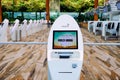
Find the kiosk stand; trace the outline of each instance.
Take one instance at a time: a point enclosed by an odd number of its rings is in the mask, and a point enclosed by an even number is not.
[[[51,29],[48,40],[47,54],[48,62],[48,80],[80,80],[80,75],[82,67],[83,61],[83,40],[81,32],[79,27],[75,20],[70,16],[68,15],[63,15],[59,17],[54,23]]]

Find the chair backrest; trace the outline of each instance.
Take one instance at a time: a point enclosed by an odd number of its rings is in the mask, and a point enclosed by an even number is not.
[[[115,27],[115,23],[113,21],[111,28],[112,29],[116,28]]]
[[[120,21],[117,26],[116,31],[119,32],[120,25]]]
[[[111,29],[111,24],[113,23],[109,22],[108,25],[108,27],[106,28]]]
[[[99,25],[99,27],[102,27],[102,22],[100,22]]]
[[[101,27],[102,26],[102,22],[98,22],[97,25],[97,27]]]

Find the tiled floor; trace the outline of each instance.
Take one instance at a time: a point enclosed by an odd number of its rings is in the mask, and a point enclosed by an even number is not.
[[[46,58],[46,50],[47,46],[45,45],[2,45],[4,46],[0,47],[0,80],[47,80],[47,64],[44,64],[44,60],[40,60]],[[84,62],[82,71],[81,76],[81,80],[120,80],[120,46],[89,46],[85,45],[84,48],[85,49],[84,54]],[[44,26],[41,31],[34,34],[24,39],[21,40],[23,41],[42,41],[46,42],[48,37],[49,31],[50,29]],[[107,42],[103,40],[102,40],[100,36],[95,36],[91,33],[90,33],[85,29],[83,28],[81,29],[83,34],[84,42]],[[116,42],[120,42],[120,41],[114,41]],[[108,41],[111,42],[113,41]]]

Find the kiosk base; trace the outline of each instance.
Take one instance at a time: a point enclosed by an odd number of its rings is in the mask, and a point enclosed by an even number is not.
[[[81,70],[80,69],[82,68],[82,64],[81,66],[82,62],[75,60],[71,61],[73,60],[69,61],[71,60],[65,60],[63,59],[58,61],[54,60],[56,61],[52,61],[50,62],[49,60],[48,67],[49,65],[48,70],[49,68],[48,76],[48,80],[80,80],[80,72]],[[66,64],[63,64],[64,63]]]

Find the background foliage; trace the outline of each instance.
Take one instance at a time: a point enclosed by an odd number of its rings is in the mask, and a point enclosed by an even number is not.
[[[2,7],[3,11],[45,11],[45,1],[47,0],[2,0]],[[93,8],[94,6],[94,0],[60,0],[61,12],[80,12],[78,11],[82,12],[87,11]],[[104,0],[99,0],[99,5],[103,5]]]
[[[41,12],[45,12],[46,8],[46,4],[45,1],[47,0],[2,0],[2,7],[3,15],[3,19],[6,18],[7,18],[12,21],[13,20],[17,19],[16,18],[22,21],[22,20],[27,19],[29,19],[27,17],[26,19],[26,13],[25,15],[26,11],[28,13],[31,15],[29,17],[28,14],[27,15],[29,18],[30,19],[34,19],[43,18],[45,19],[45,14],[43,14],[43,17]],[[74,15],[72,15],[77,21],[92,20],[93,20],[93,16],[88,16],[88,17],[81,13],[88,11],[87,12],[94,8],[94,0],[60,0],[60,11],[63,12],[69,12],[67,13],[75,12],[80,14],[78,16]],[[51,13],[50,18],[50,20],[53,21],[59,16],[57,14],[53,15]],[[104,4],[104,0],[99,0],[99,6],[100,6]],[[20,12],[17,14],[21,14],[22,15],[17,15],[17,17],[15,17],[17,12]],[[35,18],[31,18],[31,16],[33,17]],[[8,12],[11,14],[6,13]],[[37,14],[40,13],[39,15]]]

